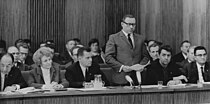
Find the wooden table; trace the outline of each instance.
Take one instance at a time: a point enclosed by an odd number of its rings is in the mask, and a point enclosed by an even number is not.
[[[45,93],[35,93],[16,95],[0,95],[0,104],[191,104],[210,103],[210,86],[204,86],[203,88],[193,87],[188,87],[179,89],[167,88],[160,89],[154,88],[132,89],[126,89],[122,87],[112,88],[107,90],[97,91],[72,91],[74,90],[66,91],[51,92]]]

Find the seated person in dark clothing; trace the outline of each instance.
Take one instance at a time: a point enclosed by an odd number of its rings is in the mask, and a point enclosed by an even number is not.
[[[159,54],[158,53],[160,46],[156,43],[151,44],[148,48],[149,56],[145,56],[141,61],[140,64],[143,65],[147,64],[148,62],[151,63],[155,61],[157,58],[158,60]]]
[[[194,48],[197,46],[192,46],[188,49],[187,54],[187,59],[186,59],[179,64],[180,66],[180,70],[185,74],[186,74],[185,70],[182,69],[187,66],[189,64],[195,61],[194,50]]]
[[[94,38],[90,40],[88,44],[91,50],[91,52],[93,55],[92,60],[93,58],[93,62],[97,62],[99,64],[104,64],[105,62],[103,50],[102,52],[99,46],[99,42],[98,39]]]
[[[87,48],[81,47],[80,49],[79,47],[78,54],[78,61],[76,62],[66,69],[65,78],[66,76],[66,78],[69,82],[69,87],[75,87],[77,88],[84,87],[83,84],[83,82],[91,82],[91,80],[94,80],[94,75],[99,74],[102,76],[102,79],[105,83],[105,85],[109,85],[109,83],[104,74],[100,69],[100,66],[97,64],[92,62],[92,55],[89,48]]]
[[[196,61],[189,64],[185,67],[184,68],[184,69],[186,73],[187,78],[189,83],[194,83],[201,82],[201,83],[205,82],[209,82],[210,80],[210,63],[208,62],[207,61],[207,51],[205,47],[201,46],[197,46],[194,50],[195,60]]]
[[[172,61],[177,64],[179,65],[181,62],[187,58],[187,51],[189,48],[191,44],[188,40],[186,40],[182,42],[180,46],[181,52],[180,52],[172,57]]]
[[[172,79],[173,80],[179,81],[183,79],[186,81],[187,81],[185,76],[183,76],[181,71],[179,70],[177,65],[176,64],[171,62],[171,58],[172,50],[170,46],[168,45],[164,45],[166,46],[162,46],[159,51],[159,59],[156,60],[156,61],[149,65],[147,70],[146,71],[146,77],[144,81],[143,80],[143,84],[156,85],[158,81],[163,81],[163,85],[167,85],[167,83],[172,83]]]
[[[66,45],[66,47],[65,51],[61,53],[60,58],[61,56],[61,65],[63,65],[67,68],[69,66],[73,63],[73,59],[72,56],[73,56],[71,52],[71,51],[74,46],[76,46],[76,42],[73,40],[71,39],[67,41],[65,47]]]
[[[2,56],[0,59],[0,72],[1,70],[0,79],[1,79],[0,82],[0,87],[1,87],[0,91],[12,91],[19,90],[21,88],[27,87],[27,84],[24,79],[22,75],[20,70],[13,66],[14,61],[14,57],[10,54],[7,53],[3,55]]]

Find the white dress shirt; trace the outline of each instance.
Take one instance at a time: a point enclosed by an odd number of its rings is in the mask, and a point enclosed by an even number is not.
[[[203,83],[204,81],[203,77],[202,72],[204,69],[204,66],[199,65],[201,64],[196,63],[198,72],[199,82]],[[203,67],[203,69],[202,71],[201,67]]]
[[[5,74],[1,73],[1,89],[3,92],[5,78]]]
[[[87,68],[83,66],[79,63],[80,66],[84,77],[85,78],[86,74],[85,76],[86,70]]]
[[[50,69],[46,69],[42,67],[41,68],[42,72],[44,81],[46,85],[47,85],[51,84],[50,71]]]

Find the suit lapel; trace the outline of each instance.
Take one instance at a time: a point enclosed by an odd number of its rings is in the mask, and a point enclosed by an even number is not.
[[[121,31],[120,34],[121,39],[125,41],[127,45],[128,44],[132,50],[132,47],[124,33]]]
[[[208,79],[209,75],[209,64],[207,63],[205,63],[204,72],[204,81],[208,81],[209,77]]]
[[[197,80],[195,81],[199,80],[198,74],[198,70],[197,66],[195,62],[193,62],[192,67],[193,68],[188,70],[192,70],[192,77],[193,77]]]
[[[78,75],[80,75],[83,80],[85,80],[85,76],[84,76],[81,68],[79,64],[79,62],[77,62],[77,67],[76,72],[77,70]]]
[[[41,66],[37,67],[37,74],[39,77],[37,78],[41,78],[37,80],[39,80],[43,83],[45,83],[44,80],[41,68]]]
[[[51,83],[53,80],[54,82],[53,77],[55,73],[55,68],[53,66],[50,70],[50,75]]]

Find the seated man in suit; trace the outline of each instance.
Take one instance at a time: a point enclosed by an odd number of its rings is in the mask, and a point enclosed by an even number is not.
[[[210,65],[207,61],[207,52],[205,47],[201,46],[197,46],[194,50],[195,60],[195,62],[193,62],[187,65],[184,69],[186,72],[187,79],[189,80],[189,83],[197,83],[199,80],[199,82],[203,82],[210,81]]]
[[[179,64],[181,68],[180,69],[185,75],[186,75],[185,69],[184,71],[183,68],[187,66],[189,64],[195,61],[194,50],[194,48],[197,46],[192,46],[188,49],[187,54],[187,59],[186,59]]]
[[[73,63],[73,59],[72,56],[73,56],[71,52],[71,50],[75,45],[76,47],[76,42],[72,39],[71,39],[67,41],[65,47],[66,45],[66,47],[65,51],[61,53],[60,58],[61,56],[61,64],[65,66],[66,68],[72,64]]]
[[[22,75],[20,70],[13,66],[14,61],[14,57],[10,54],[7,53],[3,55],[0,60],[0,72],[1,70],[0,79],[1,77],[0,84],[1,88],[0,91],[14,91],[24,87],[27,87],[27,85]]]
[[[182,42],[180,46],[181,52],[180,52],[172,57],[172,61],[177,64],[179,65],[181,62],[187,58],[187,51],[189,48],[191,44],[188,40],[186,40]]]
[[[91,82],[91,80],[94,80],[94,75],[99,74],[102,76],[102,80],[106,83],[104,84],[107,85],[109,84],[104,74],[100,69],[100,66],[97,64],[92,62],[92,57],[91,50],[88,48],[86,48],[82,47],[78,49],[78,55],[77,53],[78,59],[78,61],[73,64],[69,67],[67,69],[65,75],[66,79],[69,81],[69,87],[77,87],[75,88],[83,87],[83,82]]]
[[[185,79],[185,81],[187,81],[185,76],[183,76],[181,72],[178,68],[178,66],[174,63],[171,62],[171,58],[172,50],[170,46],[168,45],[164,45],[166,46],[162,46],[159,50],[159,59],[158,59],[148,66],[148,69],[146,71],[146,77],[144,81],[143,80],[143,84],[146,84],[157,85],[158,81],[163,81],[163,85],[165,85],[168,83],[174,82],[169,80],[172,80],[180,82],[180,80]]]

